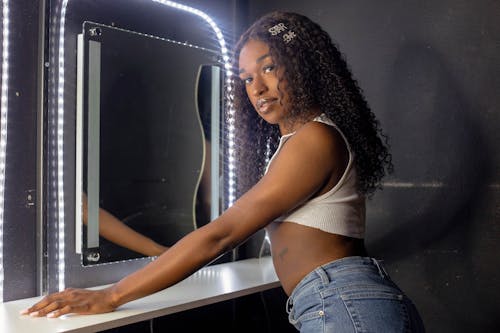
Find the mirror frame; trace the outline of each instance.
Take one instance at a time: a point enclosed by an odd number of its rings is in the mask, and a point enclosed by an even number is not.
[[[95,22],[85,20],[82,31],[77,37],[76,134],[75,199],[75,252],[82,255],[82,265],[87,266],[97,265],[149,256],[122,245],[117,246],[116,251],[124,250],[128,255],[122,252],[107,252],[106,244],[113,241],[100,239],[100,208],[104,208],[132,229],[136,229],[123,220],[122,211],[115,209],[111,211],[105,206],[100,207],[102,182],[100,160],[110,156],[102,156],[101,143],[109,139],[106,135],[115,136],[109,130],[101,131],[102,115],[108,113],[108,109],[102,109],[101,104],[114,99],[102,94],[110,87],[100,77],[118,75],[112,68],[113,61],[106,62],[106,57],[118,56],[122,59],[129,59],[129,65],[135,67],[137,62],[156,68],[147,77],[152,80],[156,71],[159,75],[160,81],[168,85],[169,72],[159,74],[162,67],[170,65],[158,63],[170,56],[170,60],[194,58],[199,59],[182,63],[189,67],[193,66],[185,81],[176,83],[172,89],[189,80],[194,80],[195,99],[189,99],[188,105],[193,107],[194,115],[179,116],[183,119],[191,119],[191,125],[196,124],[200,134],[189,137],[199,137],[199,150],[202,154],[196,188],[183,194],[185,205],[189,202],[188,196],[198,201],[203,177],[210,179],[210,187],[205,189],[205,194],[210,194],[210,203],[201,216],[197,216],[197,204],[191,201],[192,221],[189,225],[184,217],[179,216],[174,219],[176,225],[191,226],[186,230],[174,228],[179,234],[174,238],[178,240],[190,230],[194,230],[219,216],[224,199],[221,183],[225,170],[220,169],[221,147],[224,143],[220,139],[220,123],[225,121],[221,117],[222,100],[221,95],[221,69],[217,51],[200,46]],[[181,164],[182,174],[162,174],[162,183],[168,182],[176,188],[175,184],[187,170],[191,174],[199,168]],[[145,56],[163,51],[163,57],[148,60],[140,59],[145,44],[155,47],[156,52],[148,52]],[[173,244],[174,240],[158,230],[153,237],[156,242],[163,245]],[[87,223],[84,229],[82,193],[87,193]],[[182,148],[185,141],[175,143],[175,147],[192,152],[192,141],[187,148]],[[140,46],[133,47],[122,39],[144,43]],[[175,161],[186,159],[186,154],[172,155]],[[183,91],[177,90],[176,97],[183,92],[192,94],[186,86]],[[188,176],[189,189],[195,184],[192,177]],[[202,108],[199,97],[204,95],[205,101]],[[183,67],[176,60],[173,69]],[[113,36],[119,39],[118,44],[113,44]],[[203,138],[208,136],[210,142],[208,146]],[[141,50],[138,54],[127,54],[132,51]],[[162,107],[169,101],[163,100]],[[175,198],[183,197],[176,193]],[[107,200],[112,200],[108,193]],[[145,109],[140,113],[149,112]],[[96,29],[102,29],[98,34]],[[145,235],[151,238],[152,234]]]

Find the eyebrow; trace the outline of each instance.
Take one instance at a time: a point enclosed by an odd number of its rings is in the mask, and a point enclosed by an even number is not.
[[[270,56],[270,55],[271,54],[267,53],[261,56],[256,59],[256,63],[260,63],[262,61],[266,58]],[[245,72],[246,71],[242,68],[239,69],[239,74],[241,74]]]

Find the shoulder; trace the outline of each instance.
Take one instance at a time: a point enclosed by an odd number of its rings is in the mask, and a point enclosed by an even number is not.
[[[340,132],[333,126],[316,121],[312,121],[305,124],[296,131],[295,134],[288,139],[270,166],[269,171],[275,167],[281,171],[289,167],[297,168],[304,165],[303,175],[309,173],[313,173],[327,177],[334,171],[345,165],[349,158],[349,152],[346,144]],[[306,171],[306,167],[312,167],[312,169]]]
[[[346,143],[341,134],[334,126],[322,122],[314,121],[310,121],[298,129],[290,141],[294,143],[289,146],[302,145],[308,147],[308,149],[320,150],[326,153],[331,153],[336,154],[347,149]]]

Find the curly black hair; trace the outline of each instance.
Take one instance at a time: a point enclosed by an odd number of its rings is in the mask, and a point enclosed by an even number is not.
[[[303,15],[286,12],[272,12],[260,18],[243,33],[235,47],[233,55],[233,68],[238,69],[239,56],[242,48],[250,40],[260,40],[268,45],[270,54],[276,66],[285,69],[279,80],[287,82],[286,89],[290,98],[290,113],[292,117],[301,117],[314,107],[319,107],[340,129],[346,137],[353,152],[358,180],[358,192],[369,197],[380,187],[380,182],[387,172],[392,172],[392,157],[388,150],[387,137],[383,134],[378,121],[368,105],[344,58],[331,38],[319,25]],[[234,82],[234,123],[237,127],[236,152],[236,160],[238,164],[237,194],[241,195],[257,182],[263,174],[270,155],[277,147],[280,135],[278,127],[265,122],[255,111],[246,94],[244,83],[236,78]],[[287,29],[274,35],[268,30],[281,22]],[[288,41],[284,40],[284,35],[294,33],[293,38]]]

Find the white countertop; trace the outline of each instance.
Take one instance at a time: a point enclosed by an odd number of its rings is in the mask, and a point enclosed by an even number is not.
[[[19,315],[19,312],[42,298],[38,297],[7,302],[0,304],[0,333],[25,333],[82,332],[95,332],[146,320],[214,303],[231,299],[280,286],[270,256],[257,259],[250,259],[210,266],[205,267],[190,277],[171,287],[151,295],[123,305],[111,313],[92,315],[67,315],[59,318],[33,317]]]

